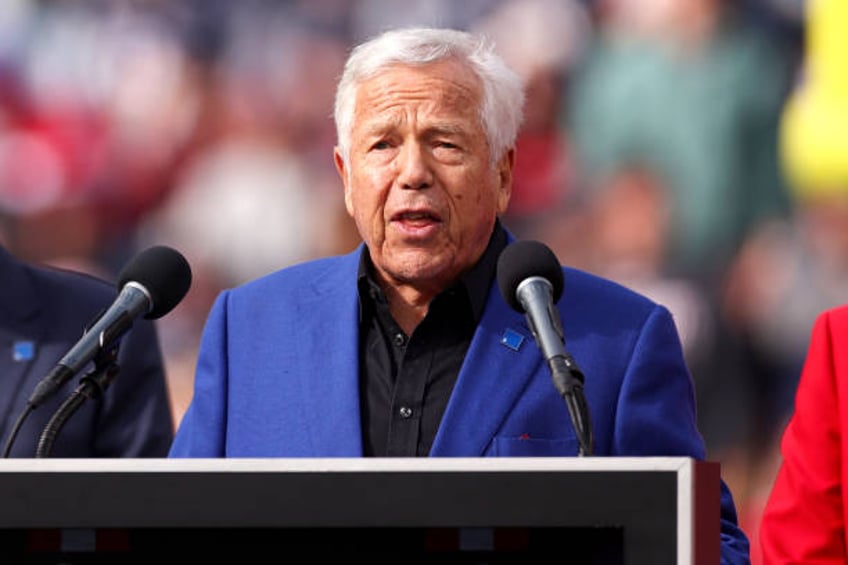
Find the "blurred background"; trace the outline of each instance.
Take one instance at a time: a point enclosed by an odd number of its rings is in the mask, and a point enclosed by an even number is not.
[[[359,240],[344,210],[341,188],[332,160],[334,85],[350,46],[390,26],[432,24],[486,32],[527,83],[527,117],[519,138],[514,194],[505,223],[518,237],[545,240],[565,263],[618,280],[666,304],[676,317],[697,389],[700,423],[709,450],[735,494],[743,527],[755,541],[759,513],[776,469],[778,439],[789,413],[810,330],[819,310],[848,301],[848,80],[847,11],[835,0],[290,0],[4,0],[0,5],[0,240],[20,258],[88,271],[111,280],[136,252],[152,244],[169,244],[186,254],[195,276],[187,298],[159,323],[177,424],[190,398],[196,350],[206,315],[217,292],[293,263],[352,250]]]

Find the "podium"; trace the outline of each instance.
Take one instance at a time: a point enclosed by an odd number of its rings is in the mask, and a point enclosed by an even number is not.
[[[0,540],[5,556],[13,555],[18,563],[149,563],[158,558],[206,559],[232,557],[234,562],[283,561],[327,562],[337,558],[374,563],[532,563],[550,559],[567,563],[625,563],[629,565],[712,565],[719,562],[720,500],[719,463],[674,457],[638,458],[587,457],[579,458],[436,458],[218,459],[0,459]]]

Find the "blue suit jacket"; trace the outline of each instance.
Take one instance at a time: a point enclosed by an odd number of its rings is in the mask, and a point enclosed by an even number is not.
[[[16,418],[22,413],[29,397],[36,385],[83,335],[84,329],[117,297],[117,289],[107,282],[82,273],[21,263],[0,246],[0,409],[4,448]],[[120,342],[118,362],[120,371],[100,399],[88,399],[66,421],[53,441],[50,457],[166,457],[173,435],[173,421],[158,337],[152,321],[138,320]],[[39,439],[47,423],[93,364],[87,368],[27,416],[12,445],[11,457],[35,457]]]
[[[362,457],[359,392],[357,268],[362,247],[350,254],[292,266],[221,294],[211,310],[201,343],[193,399],[179,427],[170,455],[180,457]],[[686,456],[703,459],[706,451],[696,424],[693,386],[672,317],[666,308],[613,282],[570,268],[564,269],[565,290],[558,304],[567,348],[585,375],[585,392],[591,415],[597,456]],[[564,400],[559,396],[525,319],[506,304],[494,282],[429,455],[433,456],[577,456],[578,444]],[[748,541],[737,525],[734,503],[726,486],[722,483],[723,553],[727,563],[748,563]],[[501,342],[507,332],[518,332],[524,339],[516,349]]]

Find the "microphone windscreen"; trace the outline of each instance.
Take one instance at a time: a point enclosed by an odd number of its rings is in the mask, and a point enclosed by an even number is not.
[[[118,289],[122,289],[127,283],[132,282],[138,283],[146,289],[150,295],[152,303],[151,309],[144,317],[148,319],[156,319],[170,312],[186,295],[191,285],[192,275],[189,264],[182,254],[172,248],[165,246],[155,246],[144,250],[135,256],[122,270],[119,274]]]
[[[564,284],[563,272],[559,260],[552,250],[542,242],[531,240],[521,240],[508,245],[500,254],[497,266],[497,278],[499,287],[504,300],[516,311],[524,313],[524,309],[517,297],[517,289],[521,282],[530,277],[541,277],[551,282],[553,293],[553,301],[556,303],[562,295]]]

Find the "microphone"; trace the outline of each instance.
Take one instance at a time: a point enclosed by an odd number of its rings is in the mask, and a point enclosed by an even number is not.
[[[551,249],[539,241],[525,240],[515,242],[505,248],[499,257],[497,267],[497,281],[504,300],[517,312],[524,313],[535,340],[550,370],[554,385],[568,405],[570,416],[579,440],[581,455],[591,454],[593,449],[592,433],[587,404],[583,395],[584,376],[565,349],[564,334],[558,310],[555,305],[562,295],[564,288],[564,274],[558,259]]]
[[[119,273],[119,294],[111,305],[85,332],[83,336],[58,362],[54,367],[37,385],[27,402],[32,410],[52,395],[102,351],[107,349],[128,331],[136,318],[142,315],[147,319],[156,319],[170,312],[186,295],[191,284],[192,274],[188,262],[178,251],[166,246],[154,246],[139,253]]]
[[[564,287],[564,276],[557,257],[545,244],[537,241],[526,240],[516,242],[506,247],[499,257],[497,267],[497,278],[501,293],[505,300],[512,308],[520,313],[524,313],[546,361],[565,355],[564,340],[560,319],[554,305],[562,295]]]

